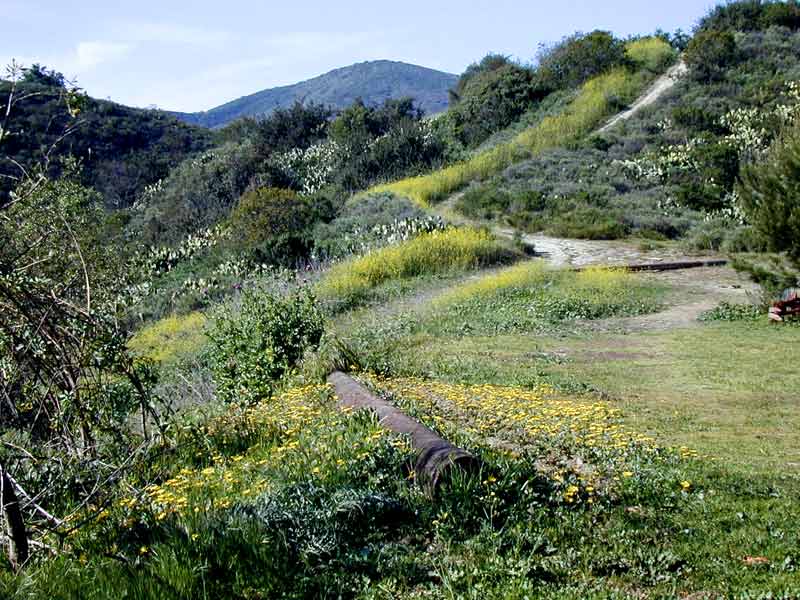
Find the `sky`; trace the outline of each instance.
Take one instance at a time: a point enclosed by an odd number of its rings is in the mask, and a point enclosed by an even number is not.
[[[63,73],[93,96],[134,106],[186,111],[206,110],[225,102],[270,87],[295,83],[339,67],[367,60],[391,59],[456,73],[490,52],[505,54],[527,63],[533,60],[540,44],[552,43],[576,31],[609,30],[620,36],[690,28],[716,3],[712,0],[672,0],[664,3],[647,0],[399,0],[388,2],[352,0],[322,1],[196,0],[190,3],[167,0],[0,0],[0,61],[4,65],[14,59],[26,66],[38,62]]]

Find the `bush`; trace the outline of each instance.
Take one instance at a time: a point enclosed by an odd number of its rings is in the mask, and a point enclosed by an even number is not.
[[[800,265],[800,128],[794,128],[785,138],[775,143],[767,159],[763,163],[748,166],[742,171],[742,183],[739,188],[742,207],[756,232],[764,238],[770,250],[777,252],[786,252],[792,260]]]
[[[727,68],[734,62],[736,55],[736,43],[733,34],[728,31],[701,31],[689,43],[685,52],[684,59],[693,77],[700,82],[711,82],[723,79]]]
[[[255,260],[262,263],[292,264],[307,256],[313,244],[311,233],[313,225],[320,220],[331,220],[333,208],[323,201],[318,202],[298,196],[294,191],[268,187],[251,191],[243,195],[235,209],[231,213],[229,221],[235,241],[241,248],[254,254]]]
[[[446,118],[452,120],[456,138],[466,146],[476,146],[495,132],[510,125],[535,104],[546,96],[549,92],[536,84],[534,74],[531,70],[512,63],[508,63],[497,68],[482,71],[471,77],[460,92],[458,101],[447,114]]]
[[[701,20],[698,28],[702,31],[752,31],[777,26],[788,27],[796,30],[800,25],[800,5],[796,0],[782,1],[740,0],[715,7],[708,15]]]
[[[512,257],[512,253],[497,243],[489,233],[471,228],[462,228],[425,234],[403,243],[376,251],[368,255],[335,265],[320,284],[319,295],[339,306],[348,306],[365,300],[374,288],[389,281],[407,279],[419,276],[438,274],[468,269],[506,261]]]
[[[636,65],[655,73],[660,73],[667,69],[676,59],[676,52],[669,43],[658,37],[649,37],[633,41],[627,44],[625,52],[627,58]]]
[[[625,42],[614,37],[610,32],[598,30],[588,34],[578,33],[566,38],[556,45],[540,52],[537,73],[541,85],[552,90],[558,90],[577,87],[590,79],[625,63],[626,59]]]
[[[698,320],[705,321],[754,321],[762,319],[766,316],[766,311],[762,308],[753,304],[735,304],[724,301],[715,308],[701,314]]]
[[[298,363],[306,351],[317,347],[324,332],[324,321],[314,296],[305,289],[283,298],[256,290],[247,290],[242,293],[240,309],[221,312],[216,318],[209,333],[211,344],[209,356],[219,398],[229,402],[255,403],[269,398],[275,391],[282,377],[291,371]]]
[[[188,234],[215,224],[225,217],[238,200],[258,171],[259,161],[253,144],[249,142],[227,144],[185,161],[170,173],[169,177],[141,199],[143,211],[139,225],[143,230],[145,242],[160,244],[179,241]]]
[[[554,222],[547,228],[547,232],[552,235],[577,239],[608,240],[620,239],[627,236],[630,232],[629,226],[607,210],[590,207],[580,207],[558,216]]]

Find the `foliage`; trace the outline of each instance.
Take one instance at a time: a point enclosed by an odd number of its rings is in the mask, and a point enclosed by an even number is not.
[[[800,4],[795,0],[737,0],[717,5],[700,21],[698,28],[701,32],[710,30],[717,31],[750,31],[777,26],[795,29],[800,28]]]
[[[559,114],[546,117],[538,124],[517,135],[512,141],[479,153],[468,160],[427,175],[403,180],[373,188],[373,192],[388,192],[407,197],[423,206],[438,201],[476,179],[484,179],[533,154],[537,154],[546,149],[571,143],[587,133],[604,117],[611,113],[619,102],[631,101],[643,86],[642,78],[622,70],[616,70],[587,82],[573,101]]]
[[[229,217],[229,226],[236,234],[236,243],[241,249],[252,253],[256,261],[266,263],[290,264],[308,255],[313,242],[310,238],[312,225],[330,214],[332,209],[321,203],[315,203],[299,196],[293,191],[274,188],[259,188],[243,195]]]
[[[320,104],[310,103],[306,105],[297,101],[289,108],[277,108],[266,118],[256,121],[251,124],[253,131],[252,135],[257,154],[261,156],[267,156],[274,152],[284,152],[294,149],[304,150],[323,139],[329,121],[333,114],[331,109]]]
[[[505,249],[487,232],[469,228],[457,229],[453,228],[421,235],[396,245],[380,249],[362,257],[356,258],[334,265],[321,282],[318,289],[320,296],[340,309],[364,302],[374,288],[389,281],[408,279],[421,276],[471,269],[509,260],[511,253]]]
[[[28,536],[48,539],[82,523],[67,524],[63,517],[77,504],[101,503],[142,446],[140,434],[149,439],[150,422],[160,423],[152,391],[156,377],[148,361],[133,358],[126,350],[127,337],[115,319],[114,294],[126,276],[121,260],[97,238],[103,233],[98,195],[67,179],[50,181],[38,170],[13,191],[10,202],[0,207],[0,376],[0,478],[4,487],[4,522],[9,523],[9,561],[15,568],[27,562]],[[9,502],[8,493],[30,499],[22,515],[14,515],[15,501]],[[140,412],[141,428],[138,434],[128,421]]]
[[[489,53],[478,62],[471,63],[459,77],[455,85],[449,92],[450,105],[451,107],[459,102],[464,91],[469,83],[476,77],[499,69],[513,64],[513,61],[505,55]]]
[[[210,147],[213,139],[209,132],[186,125],[159,111],[134,109],[107,101],[93,99],[68,86],[62,75],[39,65],[34,65],[22,72],[19,83],[12,81],[18,74],[11,74],[11,81],[0,81],[0,104],[4,112],[9,100],[13,105],[11,126],[0,148],[0,175],[20,177],[18,167],[9,161],[9,156],[28,170],[40,162],[42,150],[54,147],[48,154],[48,176],[55,177],[62,173],[57,159],[69,156],[79,159],[82,165],[80,183],[99,191],[108,208],[126,208],[131,206],[147,186],[167,176],[170,170],[185,158]],[[10,192],[13,181],[0,176],[0,205]],[[65,99],[80,93],[80,103],[74,107],[75,118],[65,108]]]
[[[626,59],[626,43],[616,38],[609,32],[597,30],[587,34],[577,33],[564,39],[553,47],[541,47],[538,59],[537,76],[542,86],[554,90],[576,87],[599,75],[624,64]]]
[[[676,52],[670,45],[670,44],[659,37],[654,36],[639,39],[626,44],[625,52],[626,58],[638,66],[654,73],[661,73],[669,67],[676,59]]]
[[[695,35],[689,43],[684,54],[684,61],[688,66],[693,77],[701,82],[709,82],[718,80],[723,78],[726,70],[734,61],[736,57],[736,42],[733,34],[728,31],[701,31]]]
[[[800,265],[800,131],[796,128],[775,144],[768,157],[764,162],[755,164],[747,168],[742,175],[743,182],[739,189],[742,206],[754,228],[767,241],[770,251],[785,252]]]
[[[292,371],[307,350],[314,349],[319,343],[324,330],[323,318],[314,296],[306,289],[282,297],[266,292],[248,289],[243,291],[239,308],[220,311],[208,334],[211,344],[209,354],[218,396],[228,402],[250,404],[268,399],[276,390],[281,378]]]
[[[549,91],[537,86],[533,71],[510,62],[497,66],[490,55],[490,63],[476,72],[467,72],[468,79],[462,84],[464,77],[459,81],[458,101],[452,106],[445,118],[450,121],[457,139],[464,145],[473,147],[484,141],[492,133],[509,125],[530,109],[536,103],[548,95]]]
[[[700,315],[699,319],[702,321],[754,321],[766,318],[766,312],[762,307],[752,304],[734,304],[727,302],[723,302],[716,307]]]
[[[173,170],[154,193],[143,197],[135,207],[137,212],[134,218],[134,229],[141,229],[145,242],[162,244],[169,242],[173,243],[198,230],[212,227],[228,214],[259,171],[259,158],[251,141],[239,143],[229,143],[196,157],[186,160]]]

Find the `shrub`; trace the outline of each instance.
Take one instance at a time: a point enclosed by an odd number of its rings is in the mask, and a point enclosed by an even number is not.
[[[143,230],[145,241],[152,243],[176,242],[190,233],[215,224],[225,217],[246,189],[258,170],[258,157],[252,142],[227,144],[185,161],[172,171],[169,177],[150,193],[139,200],[139,207],[143,210],[140,226]]]
[[[636,65],[655,73],[661,73],[675,61],[676,57],[676,51],[669,43],[658,37],[649,37],[633,41],[627,44],[625,51],[626,57]]]
[[[764,238],[770,250],[778,252],[787,252],[791,259],[800,264],[800,128],[796,128],[783,139],[775,143],[764,163],[747,166],[742,172],[742,183],[739,187],[742,207],[756,232]]]
[[[468,146],[476,146],[495,132],[511,124],[536,103],[547,95],[548,91],[536,85],[534,74],[531,70],[512,63],[508,63],[497,68],[483,71],[473,76],[460,92],[459,101],[451,108],[446,117],[453,121],[454,133],[459,141]]]
[[[319,286],[319,295],[343,307],[365,300],[372,289],[388,281],[407,279],[415,277],[468,269],[509,260],[512,254],[496,242],[489,233],[471,228],[461,228],[424,234],[409,241],[376,251],[368,255],[341,263],[332,268]]]
[[[607,210],[590,207],[579,207],[557,217],[555,221],[547,228],[548,233],[556,236],[580,239],[603,240],[611,240],[623,238],[630,233],[629,226]]]
[[[728,31],[701,31],[689,43],[685,52],[684,59],[693,77],[700,82],[710,82],[723,79],[727,68],[734,62],[736,55],[736,43],[733,34]]]
[[[312,245],[311,229],[315,222],[322,219],[329,220],[332,215],[332,207],[298,196],[294,191],[268,187],[254,190],[244,194],[230,216],[229,222],[233,233],[232,237],[245,249],[253,253],[258,262],[289,264],[307,256]]]
[[[625,63],[626,57],[625,43],[613,36],[610,32],[598,30],[588,34],[577,33],[566,38],[554,46],[540,51],[537,73],[542,86],[554,90],[577,87],[588,80]]]
[[[704,321],[754,321],[762,319],[766,316],[766,311],[757,305],[751,304],[735,304],[724,301],[715,308],[705,312],[700,315],[699,320]]]
[[[294,368],[307,350],[317,348],[324,331],[324,321],[314,296],[308,290],[302,290],[283,297],[255,290],[245,290],[242,295],[239,310],[228,309],[217,316],[209,333],[211,344],[209,355],[218,395],[226,401],[253,403],[269,398],[275,391],[281,378]]]
[[[796,30],[800,25],[800,5],[796,0],[782,1],[740,0],[717,6],[705,17],[701,21],[698,28],[702,31],[714,30],[719,31],[751,31],[776,26],[788,27]]]

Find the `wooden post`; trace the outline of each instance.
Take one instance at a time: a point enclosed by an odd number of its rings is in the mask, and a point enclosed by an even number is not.
[[[0,508],[3,514],[8,538],[8,557],[12,567],[15,571],[20,569],[28,559],[29,553],[29,547],[26,530],[19,503],[13,484],[7,474],[5,466],[0,461]]]

